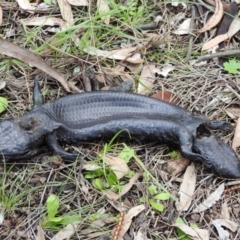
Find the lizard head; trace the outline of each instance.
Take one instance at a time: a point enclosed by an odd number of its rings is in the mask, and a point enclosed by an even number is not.
[[[228,145],[216,137],[204,124],[200,124],[196,132],[196,136],[193,141],[193,148],[196,152],[201,154],[204,160],[202,160],[206,167],[213,171],[218,175],[225,178],[240,178],[240,161],[237,156],[233,149]]]
[[[30,111],[30,112],[20,117],[13,119],[11,119],[0,122],[0,159],[18,159],[29,158],[37,154],[39,147],[43,144],[45,136],[55,130],[59,125],[53,121],[44,113],[40,111]]]

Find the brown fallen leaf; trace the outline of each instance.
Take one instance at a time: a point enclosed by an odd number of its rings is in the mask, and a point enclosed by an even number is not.
[[[88,6],[89,5],[88,0],[67,0],[69,4],[76,6]]]
[[[221,217],[222,217],[226,219],[230,219],[230,213],[228,208],[228,204],[227,201],[224,201],[221,206]]]
[[[105,155],[104,157],[104,161],[111,169],[115,174],[118,180],[125,176],[130,170],[126,162],[122,159],[118,157],[114,157],[109,155]]]
[[[67,28],[66,27],[66,23],[61,19],[53,17],[48,17],[45,16],[41,17],[36,17],[24,19],[21,20],[21,23],[26,26],[53,26],[57,25],[61,27],[61,29]]]
[[[209,234],[208,230],[202,229],[198,229],[196,228],[194,229],[184,224],[179,223],[171,225],[177,227],[180,229],[186,234],[194,240],[209,240]]]
[[[101,50],[94,47],[87,47],[89,48],[84,48],[83,51],[93,56],[103,57],[106,58],[118,60],[124,60],[124,61],[136,64],[142,63],[143,61],[143,60],[140,55],[141,54],[136,53],[132,55],[136,50],[137,52],[138,47],[132,47],[120,49],[109,51],[105,50]]]
[[[69,224],[61,230],[50,239],[53,240],[58,240],[71,239],[71,236],[75,233],[77,229],[79,224],[77,223],[72,223],[74,224]]]
[[[181,184],[179,192],[180,198],[178,202],[176,202],[176,209],[179,211],[187,211],[189,208],[191,204],[191,202],[193,198],[194,193],[196,184],[196,173],[194,164],[192,163],[187,169],[184,174],[183,180]]]
[[[151,64],[143,66],[141,74],[139,79],[138,90],[137,92],[140,94],[144,95],[148,94],[151,90],[155,81],[155,73],[154,75],[155,66],[154,64]]]
[[[97,0],[97,5],[99,14],[103,14],[110,11],[110,9],[107,1],[103,0]],[[105,16],[101,17],[102,19],[106,25],[109,25],[110,21],[110,15]]]
[[[185,20],[179,25],[178,29],[173,32],[174,34],[178,35],[182,35],[189,34],[190,32],[190,30],[191,18],[189,18]]]
[[[234,139],[233,137],[232,147],[236,153],[238,147],[240,146],[240,114],[239,116],[235,130]]]
[[[141,175],[142,177],[142,173],[135,173],[129,180],[129,182],[125,185],[123,186],[121,192],[118,194],[115,193],[109,190],[103,191],[103,192],[109,200],[115,201],[119,199],[119,198],[127,193],[132,187],[136,182]]]
[[[225,111],[230,118],[234,120],[238,120],[238,119],[240,115],[240,108],[227,108]]]
[[[189,165],[192,162],[188,159],[184,158],[180,159],[175,159],[167,161],[167,172],[172,176],[176,176],[186,170],[186,169]]]
[[[44,232],[42,228],[40,227],[42,226],[37,226],[37,239],[40,240],[45,240]]]
[[[228,39],[228,35],[227,33],[225,34],[219,35],[209,41],[205,43],[204,44],[201,50],[201,51],[205,51],[211,48],[212,48],[222,42]]]
[[[156,93],[151,96],[151,97],[161,100],[172,103],[176,105],[180,102],[180,100],[177,96],[170,92],[166,91],[160,91]]]
[[[72,26],[74,22],[73,15],[72,11],[71,6],[67,1],[68,0],[57,0],[60,10],[62,17],[66,22],[67,27]]]
[[[239,226],[239,224],[228,219],[215,219],[217,220],[213,220],[213,222],[225,227],[229,229],[233,232],[236,232]]]
[[[207,42],[203,45],[202,50],[203,51],[207,50],[219,44],[219,43],[228,39],[231,39],[240,29],[240,20],[238,19],[234,19],[229,28],[228,32],[224,34],[220,35],[219,35],[216,37]]]
[[[210,19],[209,18],[208,22],[197,32],[202,33],[213,28],[214,27],[219,23],[223,16],[223,5],[221,1],[222,0],[216,0],[216,7],[214,13]]]
[[[122,239],[125,234],[129,228],[132,222],[133,217],[135,217],[146,208],[145,207],[144,205],[139,205],[137,206],[136,206],[130,209],[127,214],[124,215],[123,222],[122,222],[120,231],[118,233],[118,238],[115,238],[119,240]]]
[[[0,7],[0,27],[2,25],[3,15],[3,11],[1,5]]]
[[[20,7],[21,8],[28,11],[28,12],[33,13],[35,12],[33,12],[36,8],[37,7],[33,7],[28,0],[17,0],[18,3]]]
[[[60,74],[46,63],[42,58],[35,54],[12,43],[0,38],[0,53],[6,55],[10,57],[16,58],[20,60],[25,63],[38,68],[40,69],[54,78],[61,83],[65,90],[69,92],[70,90],[66,81],[62,75]]]
[[[221,196],[224,191],[224,183],[222,183],[216,190],[207,197],[207,199],[206,199],[200,204],[191,212],[196,213],[202,212],[208,209],[214,205],[221,197]]]

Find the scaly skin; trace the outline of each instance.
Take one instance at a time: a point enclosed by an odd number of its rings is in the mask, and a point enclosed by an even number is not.
[[[221,121],[210,121],[206,118],[202,116],[195,116],[190,112],[173,104],[136,94],[120,92],[103,91],[86,93],[66,96],[51,103],[43,104],[43,102],[38,84],[35,81],[34,96],[35,107],[29,112],[22,116],[15,119],[2,121],[0,124],[0,150],[5,159],[11,158],[18,159],[27,158],[36,155],[41,145],[46,142],[50,149],[62,156],[69,159],[76,159],[76,154],[68,153],[62,149],[59,143],[73,143],[92,140],[105,136],[110,137],[120,130],[127,129],[129,133],[142,139],[149,138],[156,140],[162,143],[170,143],[178,146],[183,156],[192,160],[199,160],[216,173],[223,177],[240,178],[240,162],[233,150],[223,142],[217,139],[215,135],[210,132],[209,128],[216,129],[226,129],[230,125]],[[199,126],[204,126],[210,133],[205,135],[203,131],[199,131]]]

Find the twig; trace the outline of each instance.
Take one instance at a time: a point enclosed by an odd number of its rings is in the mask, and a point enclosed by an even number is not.
[[[240,95],[228,84],[226,84],[226,87],[237,97],[240,101]]]
[[[206,60],[212,59],[213,58],[222,57],[229,56],[240,55],[240,50],[228,50],[226,51],[220,52],[212,54],[199,57],[196,62],[200,62]]]
[[[189,29],[190,32],[193,32],[193,30],[195,26],[195,25],[196,9],[194,5],[192,5],[191,12],[192,12],[192,16]],[[192,52],[193,42],[193,35],[191,34],[189,41],[189,45],[187,54],[186,55],[186,59],[190,58]]]

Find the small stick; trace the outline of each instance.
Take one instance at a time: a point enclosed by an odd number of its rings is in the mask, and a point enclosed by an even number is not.
[[[240,55],[240,50],[229,50],[225,51],[212,54],[199,57],[196,61],[196,62],[200,62],[206,60],[212,59],[213,58],[222,57],[229,56]]]

